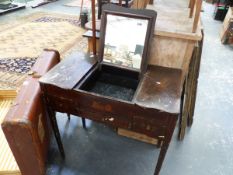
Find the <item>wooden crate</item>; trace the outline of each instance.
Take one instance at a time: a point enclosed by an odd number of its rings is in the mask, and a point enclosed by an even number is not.
[[[224,44],[233,44],[233,7],[229,7],[228,12],[224,20],[223,25],[221,29],[220,34],[221,42]]]

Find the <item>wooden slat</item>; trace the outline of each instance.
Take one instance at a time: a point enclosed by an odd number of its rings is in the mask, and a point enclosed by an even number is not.
[[[196,33],[198,26],[198,24],[200,20],[200,16],[202,5],[202,0],[196,0],[196,6],[194,19],[192,32],[195,33]]]
[[[192,51],[194,47],[194,41],[181,39],[171,38],[169,37],[155,36],[152,41],[151,46],[152,44],[153,49],[150,50],[149,63],[151,65],[157,65],[161,66],[166,67],[181,69],[186,73],[187,73],[187,65],[189,65],[190,59],[192,55]]]
[[[17,91],[15,90],[1,90],[0,88],[0,101],[2,99],[15,98],[17,94]]]
[[[229,37],[230,33],[230,27],[232,22],[233,24],[233,7],[229,7],[228,11],[223,23],[220,33],[221,42],[224,44],[228,44],[230,43],[226,43],[228,39],[230,36]]]
[[[195,4],[196,0],[190,0],[189,4],[190,10],[189,17],[192,18],[193,16]]]
[[[20,175],[20,171],[16,162],[14,158],[10,148],[8,144],[4,134],[0,126],[0,175]],[[2,123],[6,114],[11,106],[13,99],[3,99],[1,100],[0,101],[0,124]]]
[[[119,128],[118,129],[118,135],[119,135],[133,139],[147,143],[155,145],[158,145],[158,140],[154,138],[149,137],[143,134],[138,133],[131,131]]]

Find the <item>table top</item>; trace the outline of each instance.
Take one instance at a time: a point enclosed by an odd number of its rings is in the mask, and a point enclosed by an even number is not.
[[[168,68],[157,66],[149,66],[146,72],[141,79],[137,88],[135,96],[131,103],[145,108],[151,108],[156,109],[160,111],[168,112],[174,114],[178,114],[180,111],[180,101],[182,86],[181,77],[182,71],[178,69]],[[56,66],[40,79],[41,84],[47,84],[55,86],[62,89],[73,90],[77,91],[77,86],[86,76],[92,69],[96,67],[97,63],[96,58],[91,57],[87,54],[81,53],[74,53],[74,54],[63,60]],[[107,96],[103,98],[108,98]]]

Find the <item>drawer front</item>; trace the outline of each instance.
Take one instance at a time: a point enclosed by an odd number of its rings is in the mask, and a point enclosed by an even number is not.
[[[118,116],[110,113],[96,112],[87,109],[81,108],[83,109],[79,109],[80,116],[84,117],[85,118],[91,119],[91,120],[99,122],[116,127],[122,127],[120,128],[130,129],[131,123],[130,119],[126,117],[122,116]]]
[[[46,97],[47,103],[47,105],[51,107],[53,110],[63,113],[75,114],[74,113],[77,115],[75,112],[76,112],[75,107],[75,106],[72,100],[70,100],[58,98],[52,96],[48,96]]]
[[[76,104],[71,100],[63,99],[50,96],[48,96],[48,100],[47,98],[48,103],[47,105],[51,106],[53,110],[64,113],[67,113],[79,116],[79,117],[83,117],[91,120],[103,123],[117,127],[126,128],[124,129],[129,129],[131,125],[131,121],[129,117],[118,115],[101,110],[90,107],[84,107]]]
[[[159,121],[158,119],[149,119],[142,116],[134,116],[133,119],[132,126],[132,130],[133,130],[137,132],[143,133],[149,136],[154,137],[163,136],[165,135],[166,127],[169,124],[164,123],[164,119],[163,121]]]
[[[147,109],[142,108],[138,106],[129,104],[125,104],[118,102],[107,101],[102,99],[101,97],[92,99],[87,96],[75,96],[69,98],[67,97],[58,97],[51,95],[47,95],[47,101],[48,105],[52,107],[55,110],[59,112],[67,113],[71,114],[90,119],[95,121],[122,128],[127,129],[145,134],[152,137],[163,136],[165,135],[166,126],[168,126],[169,122],[169,117],[166,112],[159,112],[155,110]]]

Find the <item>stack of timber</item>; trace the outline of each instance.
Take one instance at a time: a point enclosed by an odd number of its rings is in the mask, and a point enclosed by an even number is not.
[[[1,127],[2,122],[3,122],[6,115],[9,110],[10,109],[17,94],[17,90],[9,89],[0,89],[0,175],[21,175],[19,168],[15,159],[9,146]]]
[[[221,42],[224,44],[233,44],[233,7],[229,7],[227,14],[224,20],[223,25],[221,29],[220,35],[221,39]]]

